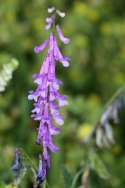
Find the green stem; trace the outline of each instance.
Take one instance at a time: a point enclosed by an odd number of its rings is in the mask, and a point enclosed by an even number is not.
[[[82,174],[83,170],[82,168],[75,176],[72,183],[71,188],[75,188],[76,186],[77,181],[80,175]]]

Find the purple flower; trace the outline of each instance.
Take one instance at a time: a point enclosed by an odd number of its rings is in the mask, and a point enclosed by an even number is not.
[[[49,164],[50,160],[49,162],[45,160],[42,156],[41,154],[39,157],[39,167],[36,181],[38,185],[42,183],[45,179],[46,178],[47,170],[50,166],[50,162]]]
[[[16,149],[15,154],[15,159],[13,164],[12,167],[13,172],[15,172],[15,173],[20,171],[22,167],[22,160],[21,151],[18,149]]]
[[[47,25],[45,26],[45,30],[49,30],[52,26],[55,21],[55,15],[50,16],[52,17],[47,17],[45,21],[46,21]]]
[[[42,52],[46,47],[47,49],[47,53],[45,57],[39,73],[33,75],[34,81],[37,85],[37,87],[34,91],[30,91],[29,94],[28,99],[30,100],[34,100],[34,108],[32,111],[32,118],[35,120],[39,121],[39,126],[37,129],[37,144],[41,145],[43,149],[43,151],[40,157],[39,167],[37,175],[37,181],[39,184],[43,182],[46,177],[48,169],[50,168],[50,153],[54,151],[54,153],[59,151],[59,149],[53,142],[53,136],[60,133],[60,128],[57,126],[61,126],[64,122],[63,118],[60,114],[59,111],[61,107],[68,104],[66,96],[59,93],[59,89],[62,84],[62,82],[56,78],[56,66],[59,61],[64,67],[68,67],[70,59],[67,57],[63,56],[58,46],[56,36],[51,31],[49,37],[49,38],[39,45],[34,48],[35,53],[38,53]],[[56,17],[54,13],[51,17],[46,18],[46,24],[47,22],[46,28],[47,30],[51,28],[54,24]],[[58,35],[60,39],[64,44],[68,44],[69,43],[69,39],[63,36],[62,32],[59,26],[56,26],[56,28]],[[56,126],[53,126],[55,122]],[[53,11],[51,12],[54,12],[54,8]]]
[[[35,47],[34,49],[35,53],[39,53],[45,49],[43,48],[46,48],[49,42],[49,40],[45,40],[43,44],[40,45]]]
[[[60,39],[64,44],[68,44],[70,42],[69,38],[63,36],[63,34],[59,26],[57,24],[56,29]]]

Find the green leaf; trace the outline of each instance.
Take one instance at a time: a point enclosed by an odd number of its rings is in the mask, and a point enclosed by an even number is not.
[[[0,132],[10,129],[11,126],[12,128],[12,119],[7,115],[2,112],[0,114],[0,119],[1,123],[0,128]]]
[[[72,178],[73,180],[72,176],[67,169],[63,167],[62,171],[64,179],[64,188],[69,188],[70,187],[72,183]]]
[[[76,188],[76,186],[79,176],[83,173],[83,169],[79,170],[81,171],[78,171],[73,179],[72,183],[71,188]]]
[[[5,188],[6,187],[4,183],[2,182],[0,182],[0,188]]]
[[[9,185],[5,185],[4,188],[15,188],[19,188],[17,186],[10,184]],[[1,188],[2,188],[4,187],[0,187]]]
[[[4,59],[0,59],[0,66],[1,64],[0,68],[1,66],[0,73],[0,92],[3,92],[5,89],[10,79],[12,79],[12,75],[13,71],[17,68],[19,63],[18,60],[14,59],[16,58],[10,58],[10,60],[8,55],[7,58],[5,54],[5,58],[3,54],[2,57],[0,54],[0,58],[1,57]]]
[[[108,172],[106,167],[105,166],[103,162],[97,154],[93,152],[90,152],[89,157],[91,167],[98,175],[99,176],[104,179],[108,179],[110,176],[109,172]]]

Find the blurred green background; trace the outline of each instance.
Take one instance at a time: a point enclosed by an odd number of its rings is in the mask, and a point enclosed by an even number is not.
[[[61,92],[69,96],[69,106],[64,108],[62,112],[65,117],[65,122],[60,135],[55,137],[55,142],[62,150],[58,153],[52,155],[52,167],[49,172],[48,179],[49,188],[64,188],[63,168],[73,175],[77,172],[82,164],[88,157],[88,152],[91,142],[89,146],[80,143],[85,139],[88,134],[94,127],[99,118],[100,114],[103,109],[105,104],[114,93],[119,88],[124,84],[125,80],[125,0],[45,0],[0,0],[0,65],[8,63],[12,57],[19,61],[19,65],[5,91],[1,93],[0,98],[0,188],[5,186],[9,188],[9,184],[13,181],[13,176],[11,170],[11,165],[13,161],[14,153],[15,148],[23,148],[37,166],[38,164],[38,155],[41,150],[41,148],[35,144],[37,122],[33,122],[30,116],[30,112],[33,106],[27,99],[28,91],[35,87],[32,78],[33,73],[38,72],[43,59],[44,54],[36,55],[33,51],[34,46],[40,43],[47,38],[48,33],[44,31],[45,22],[44,21],[47,14],[47,10],[48,6],[54,6],[62,11],[66,11],[66,17],[59,21],[65,35],[71,39],[70,45],[65,46],[61,46],[63,53],[71,58],[71,66],[65,70],[60,64],[57,68],[57,74],[64,84]],[[89,180],[89,188],[125,188],[125,133],[124,120],[121,126],[116,127],[116,143],[109,149],[102,149],[98,152],[107,167],[111,177],[105,180],[99,176],[96,172],[92,171]],[[18,187],[25,188],[32,188],[32,175],[28,172]],[[82,183],[82,179],[80,176],[76,187],[78,188]]]

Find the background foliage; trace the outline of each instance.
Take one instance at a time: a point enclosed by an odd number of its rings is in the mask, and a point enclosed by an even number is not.
[[[47,14],[47,7],[53,5],[59,9],[66,12],[66,18],[60,23],[66,36],[71,39],[71,43],[67,47],[62,46],[63,53],[71,57],[71,66],[66,71],[59,65],[57,71],[58,77],[64,82],[63,93],[67,93],[69,97],[69,106],[63,109],[63,113],[65,117],[65,123],[62,129],[61,135],[57,136],[55,142],[61,147],[61,152],[52,156],[52,167],[48,176],[48,187],[54,188],[63,187],[70,188],[73,176],[77,180],[71,187],[80,187],[80,186],[89,173],[89,187],[92,188],[125,188],[125,139],[125,118],[123,118],[122,123],[113,127],[115,136],[115,144],[110,148],[97,149],[91,141],[89,144],[83,144],[83,142],[98,121],[106,103],[110,98],[125,82],[125,0],[114,0],[52,0],[1,0],[0,3],[0,74],[4,64],[11,62],[13,57],[19,61],[19,66],[15,72],[5,91],[0,94],[0,187],[10,187],[14,177],[11,171],[11,167],[13,160],[15,148],[23,148],[25,152],[29,155],[35,165],[37,166],[38,153],[42,150],[35,144],[37,123],[33,122],[30,117],[30,112],[32,108],[32,104],[28,102],[27,97],[28,91],[34,87],[32,80],[32,74],[38,71],[43,58],[43,54],[38,56],[34,54],[33,49],[35,45],[40,43],[48,36],[44,29],[44,20]],[[22,180],[19,187],[24,188],[32,187],[33,180],[31,173],[27,173]],[[92,168],[88,173],[88,166]],[[83,172],[79,171],[83,166]]]

